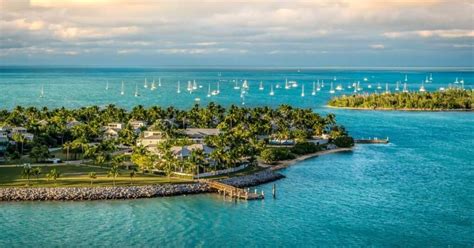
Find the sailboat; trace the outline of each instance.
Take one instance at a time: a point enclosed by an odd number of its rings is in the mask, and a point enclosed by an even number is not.
[[[344,89],[343,88],[341,84],[339,84],[336,86],[336,90],[340,91]]]
[[[398,82],[397,80],[396,85],[395,91],[399,91],[399,80]]]
[[[429,80],[431,83],[433,80],[432,73],[430,73]]]
[[[269,95],[272,96],[274,95],[273,84],[272,82],[270,91]]]
[[[335,75],[333,79],[335,82],[337,79],[337,77]]]
[[[217,85],[217,91],[216,89],[217,94],[220,94],[220,83],[218,80]]]
[[[406,73],[404,81],[407,82],[408,78],[407,79],[407,75]]]
[[[180,81],[178,81],[177,86],[177,92],[178,94],[181,93],[180,86]]]
[[[158,87],[161,87],[162,86],[161,82],[161,78],[159,78],[158,85]]]
[[[276,86],[274,87],[278,89],[281,88],[280,83],[277,82]]]
[[[209,82],[208,86],[208,90],[207,97],[211,97],[211,86]]]
[[[431,81],[428,80],[428,76],[426,76],[425,83],[429,83]]]
[[[192,86],[192,82],[190,81],[188,81],[187,91],[189,91],[189,93],[192,93],[193,89]]]
[[[383,88],[381,87],[380,83],[378,83],[377,88],[378,90],[379,88],[379,90]]]
[[[136,87],[134,95],[136,97],[140,96],[139,95],[138,90],[138,86],[136,83]]]
[[[41,86],[40,94],[40,98],[43,98],[44,96],[44,85]]]
[[[289,84],[292,85],[290,86],[294,88],[298,87],[298,83],[295,81],[289,81]]]
[[[404,93],[408,93],[407,83],[404,83],[402,92]]]
[[[241,89],[240,88],[240,86],[238,86],[238,81],[237,80],[233,80],[235,81],[234,89],[237,90]]]
[[[317,84],[316,91],[320,91],[321,90],[321,86],[319,81],[318,79]]]
[[[152,91],[156,89],[155,80],[153,79],[150,89],[151,91],[152,89]]]
[[[460,83],[459,82],[457,76],[456,79],[454,82],[456,84]]]
[[[367,77],[364,77],[363,81],[366,81],[364,82],[368,81],[368,78]]]
[[[250,88],[249,87],[247,80],[244,80],[242,86],[242,88],[244,91]]]
[[[329,92],[330,94],[334,94],[335,92],[335,90],[333,88],[333,82],[331,82],[331,87]]]
[[[316,95],[316,84],[313,80],[313,84],[312,93],[311,93],[313,96]]]
[[[385,94],[389,94],[390,92],[388,83],[386,83],[385,92]]]
[[[424,86],[424,82],[422,80],[422,85],[420,87],[419,91],[422,92],[426,92],[426,90]]]
[[[357,82],[356,90],[358,91],[362,91],[363,89],[360,85],[360,81]]]
[[[459,82],[459,83],[464,84],[464,79],[462,77],[460,81]]]
[[[109,88],[109,82],[107,80],[106,84],[106,88],[104,89],[108,90]]]
[[[324,88],[325,84],[324,86],[324,80],[322,80],[321,83],[321,88]]]
[[[198,88],[197,84],[195,80],[193,80],[193,82],[192,89],[195,90]]]
[[[145,78],[144,84],[144,88],[148,88],[147,79]]]
[[[290,89],[290,84],[289,86],[288,81],[286,78],[285,83],[285,89]]]
[[[352,87],[353,86],[349,83],[347,86],[348,89],[351,89]]]
[[[370,84],[369,83],[367,87],[370,89],[372,88],[372,85]]]
[[[301,97],[304,97],[305,95],[304,89],[304,85],[303,83],[302,88]]]
[[[263,83],[264,82],[260,81],[259,90],[262,90],[260,91],[264,90]]]
[[[119,94],[124,95],[124,83],[122,80],[121,89],[121,93]]]

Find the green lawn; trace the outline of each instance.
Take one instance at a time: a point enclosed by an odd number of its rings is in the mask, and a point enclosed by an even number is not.
[[[93,186],[109,186],[113,185],[113,178],[107,176],[108,169],[81,165],[80,166],[72,165],[50,165],[41,167],[42,171],[41,175],[37,179],[33,175],[30,179],[29,187],[53,187],[68,186],[72,187],[79,186],[90,186],[90,179],[87,174],[90,172],[96,172],[97,178],[93,180]],[[0,167],[0,187],[10,187],[14,186],[19,187],[25,187],[28,183],[27,179],[21,176],[22,167]],[[144,185],[170,183],[182,183],[189,182],[191,181],[183,178],[171,178],[149,174],[145,174],[137,173],[133,180],[133,185]],[[120,176],[116,178],[116,185],[130,185],[132,182],[129,175],[130,171],[123,169]],[[62,174],[55,182],[51,180],[47,181],[46,174],[53,168],[57,169]]]

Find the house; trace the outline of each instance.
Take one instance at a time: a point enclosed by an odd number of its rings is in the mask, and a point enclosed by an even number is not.
[[[4,156],[5,153],[8,145],[9,144],[9,140],[7,134],[3,132],[0,132],[0,156]]]
[[[204,141],[205,137],[214,135],[218,135],[220,132],[220,130],[218,129],[214,129],[194,128],[189,128],[184,130],[184,134],[194,143],[198,143],[199,144],[204,143]]]
[[[81,122],[74,120],[70,121],[66,123],[66,128],[69,129],[73,128],[73,127],[78,125],[82,123]]]
[[[30,142],[33,141],[34,137],[34,134],[28,133],[22,133],[23,137],[28,141]]]
[[[130,121],[129,123],[134,130],[140,130],[141,128],[146,126],[146,123],[143,121],[137,120],[133,120],[135,121]]]
[[[41,125],[39,126],[44,126],[48,125],[48,121],[47,121],[43,119],[43,120],[38,121],[37,124]]]
[[[27,129],[23,127],[14,127],[11,129],[11,133],[12,135],[18,133],[24,134],[22,133],[27,133]]]
[[[107,128],[104,132],[103,137],[104,135],[104,139],[115,139],[119,137],[119,135],[118,130],[113,129],[111,128]]]
[[[186,158],[190,156],[193,150],[203,150],[203,153],[209,156],[214,149],[206,145],[202,144],[191,144],[193,145],[183,146],[175,146],[171,148],[171,152],[177,157],[182,159]]]
[[[164,141],[166,139],[164,139],[161,131],[144,131],[143,133],[143,137],[138,139],[137,144],[140,145],[147,147],[150,146],[155,146],[160,143]]]
[[[121,123],[109,123],[104,127],[110,129],[115,129],[117,131],[122,129],[123,128],[123,124]]]
[[[6,125],[2,126],[0,126],[0,132],[9,132],[11,129],[11,127]]]

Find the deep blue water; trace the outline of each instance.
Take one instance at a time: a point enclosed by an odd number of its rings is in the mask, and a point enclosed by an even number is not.
[[[335,76],[345,83],[367,77],[372,84],[401,81],[407,73],[411,89],[417,89],[429,71],[310,71],[210,70],[100,69],[10,69],[0,69],[1,108],[11,108],[14,104],[56,107],[61,106],[76,107],[85,105],[114,103],[127,108],[137,104],[188,107],[192,105],[195,97],[200,97],[203,104],[207,102],[207,82],[215,83],[218,79],[217,73],[221,72],[221,80],[249,79],[252,89],[246,100],[246,106],[289,104],[301,107],[310,107],[321,113],[335,112],[338,121],[344,124],[355,137],[390,137],[390,145],[359,145],[353,152],[323,156],[302,162],[283,171],[287,178],[277,182],[278,199],[269,197],[263,201],[241,202],[225,201],[215,195],[185,196],[166,198],[121,201],[0,203],[0,246],[120,246],[208,247],[341,246],[439,246],[472,247],[474,243],[474,148],[474,117],[472,113],[442,112],[433,113],[354,111],[328,109],[323,106],[329,96],[328,85],[316,96],[311,96],[311,82],[318,79],[328,81]],[[452,82],[457,77],[464,78],[467,87],[472,87],[473,73],[456,71],[442,72],[433,71],[434,82],[424,86],[432,90]],[[274,97],[268,96],[268,86],[262,93],[258,89],[258,82],[282,82],[286,78],[306,84],[306,97],[300,97],[301,89],[277,90]],[[240,104],[239,94],[232,89],[234,83],[222,81],[220,95],[211,99],[225,105]],[[162,77],[163,87],[153,92],[143,89],[144,76],[150,79]],[[184,81],[195,79],[205,86],[198,93],[186,94]],[[122,79],[127,83],[127,94],[121,98],[118,87]],[[140,88],[141,98],[132,97],[136,81]],[[181,80],[183,94],[175,94],[177,79]],[[41,83],[45,85],[45,97],[40,100],[38,96]],[[270,194],[272,184],[257,187]],[[112,87],[108,92],[104,90],[107,79]]]

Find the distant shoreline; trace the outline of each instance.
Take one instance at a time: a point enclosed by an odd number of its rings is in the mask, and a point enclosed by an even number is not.
[[[341,107],[326,105],[325,107],[336,109],[356,110],[369,111],[395,111],[416,112],[473,112],[474,110],[472,109],[427,109],[407,108],[374,108],[354,107]]]

